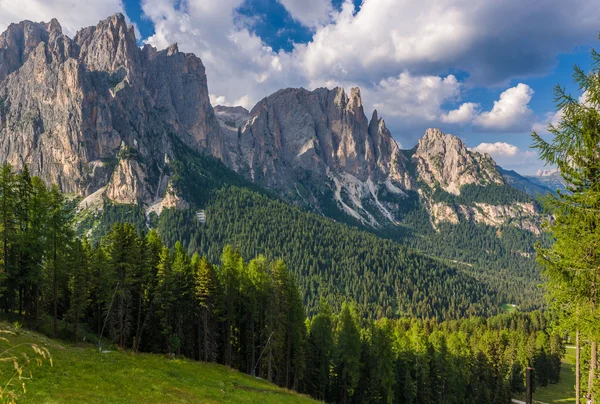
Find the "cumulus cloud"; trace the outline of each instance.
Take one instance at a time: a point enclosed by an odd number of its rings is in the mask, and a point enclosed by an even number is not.
[[[72,0],[0,0],[0,32],[3,32],[10,24],[26,20],[30,20],[36,22],[48,22],[53,18],[57,18],[61,25],[65,34],[72,36],[82,27],[96,25],[98,21],[118,12],[125,14],[125,10],[121,0],[86,0],[85,4],[76,6]]]
[[[483,154],[486,153],[490,154],[499,165],[508,169],[520,169],[524,167],[532,167],[537,165],[537,154],[532,150],[523,150],[514,145],[504,142],[497,142],[493,143],[482,143],[470,150],[472,150]]]
[[[382,115],[409,118],[416,118],[428,121],[436,120],[441,112],[441,104],[447,100],[456,97],[460,94],[461,85],[453,74],[443,78],[438,76],[416,76],[404,71],[399,76],[382,80],[374,86],[366,89],[363,97],[367,103],[377,109]]]
[[[473,150],[483,154],[483,153],[487,153],[494,157],[503,156],[507,156],[511,157],[516,155],[520,152],[519,148],[511,144],[504,142],[498,142],[494,143],[482,143],[475,147]]]
[[[567,51],[584,41],[589,41],[596,35],[600,4],[593,0],[574,0],[570,2],[559,0],[537,0],[525,3],[520,0],[507,0],[500,2],[481,0],[424,0],[417,2],[410,0],[365,0],[357,12],[351,0],[346,0],[332,23],[318,29],[310,43],[297,48],[309,77],[319,76],[329,78],[342,77],[346,80],[379,80],[381,75],[398,75],[403,69],[424,74],[442,74],[450,68],[457,68],[469,72],[474,82],[487,84],[505,82],[512,78],[545,72],[556,64],[556,53]]]
[[[483,112],[474,119],[474,124],[479,127],[485,130],[510,132],[511,131],[526,131],[530,129],[534,118],[533,112],[528,105],[534,92],[527,84],[520,83],[515,87],[510,88],[501,93],[499,100],[494,102],[494,105],[491,111]]]
[[[330,0],[278,0],[278,2],[282,4],[294,19],[308,27],[315,27],[329,22],[333,11],[333,7]]]
[[[308,85],[307,81],[297,72],[298,67],[292,60],[292,55],[283,51],[276,52],[251,31],[248,18],[240,18],[236,11],[244,0],[201,1],[149,0],[142,0],[142,7],[145,14],[154,24],[155,34],[145,41],[158,48],[163,48],[177,41],[180,50],[194,53],[201,58],[206,68],[210,93],[223,104],[231,105],[238,100],[242,100],[246,107],[251,106],[261,98],[283,87]]]
[[[445,123],[464,124],[471,123],[478,113],[480,106],[478,103],[469,102],[461,104],[458,109],[452,110],[447,113],[442,114],[441,121]]]

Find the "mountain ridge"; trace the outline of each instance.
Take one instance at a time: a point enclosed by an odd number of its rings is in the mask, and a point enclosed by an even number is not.
[[[223,164],[253,183],[276,192],[284,199],[321,213],[334,206],[342,215],[372,228],[391,227],[404,221],[403,207],[409,194],[416,192],[434,228],[441,222],[455,223],[464,220],[496,226],[508,224],[538,233],[540,217],[533,201],[524,205],[487,203],[462,199],[460,203],[436,200],[441,191],[459,198],[463,187],[511,187],[490,156],[468,150],[462,141],[437,129],[428,129],[410,157],[396,143],[382,118],[374,111],[370,120],[365,114],[359,87],[347,93],[343,88],[306,90],[302,88],[282,89],[262,99],[249,111],[239,107],[211,106],[208,93],[208,82],[202,61],[193,54],[180,52],[176,44],[160,51],[148,45],[138,48],[133,27],[127,24],[122,14],[116,14],[91,27],[82,28],[72,39],[62,34],[59,22],[11,24],[0,38],[0,158],[19,168],[26,163],[34,174],[59,185],[63,191],[80,195],[89,207],[91,196],[119,203],[138,204],[160,213],[163,208],[189,206],[182,191],[174,184],[175,138],[191,150],[219,159]]]

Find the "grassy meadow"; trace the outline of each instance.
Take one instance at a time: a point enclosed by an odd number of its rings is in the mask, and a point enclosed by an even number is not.
[[[306,403],[315,402],[308,398],[220,365],[203,363],[185,359],[167,359],[164,355],[144,354],[135,355],[129,352],[121,352],[108,347],[109,353],[99,353],[96,345],[83,343],[76,346],[48,338],[41,334],[17,328],[6,322],[0,322],[1,335],[0,348],[5,358],[16,357],[20,363],[25,363],[24,352],[32,361],[24,368],[23,376],[28,378],[31,371],[31,380],[25,380],[25,393],[18,378],[13,379],[6,391],[13,391],[18,402],[29,403],[66,403],[75,402],[98,403],[181,403],[185,402],[204,403]],[[1,381],[4,385],[15,373],[13,360],[0,361]],[[32,351],[32,343],[43,350],[47,349],[52,357],[44,359]],[[40,367],[35,358],[43,359]]]

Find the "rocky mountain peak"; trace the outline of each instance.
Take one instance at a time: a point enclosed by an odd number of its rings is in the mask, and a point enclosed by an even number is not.
[[[80,57],[86,65],[89,70],[96,71],[114,72],[124,68],[129,74],[133,74],[137,72],[139,64],[139,49],[136,42],[134,27],[132,25],[128,26],[123,15],[120,12],[100,22],[95,26],[83,28],[75,34],[74,41],[80,46]]]
[[[456,137],[442,132],[438,129],[430,128],[419,141],[412,159],[416,166],[419,174],[419,179],[432,188],[439,186],[445,191],[455,195],[459,195],[461,186],[469,184],[479,184],[483,185],[491,183],[504,184],[503,178],[497,169],[495,163],[489,155],[482,155],[476,152],[469,151],[463,141]]]
[[[27,164],[33,172],[48,182],[58,183],[64,191],[86,196],[103,189],[103,195],[120,202],[152,203],[163,196],[168,180],[168,168],[164,157],[173,158],[174,137],[187,146],[223,159],[223,141],[219,125],[209,100],[205,70],[200,59],[192,55],[178,52],[176,45],[161,51],[146,45],[142,50],[137,45],[133,26],[128,26],[123,15],[116,14],[91,27],[82,28],[72,40],[63,34],[57,20],[46,23],[33,23],[26,21],[13,25],[0,36],[0,159],[18,167]]]
[[[361,93],[360,88],[356,87],[355,87],[351,89],[348,106],[348,109],[352,110],[356,110],[360,109],[362,112],[362,104]]]
[[[6,31],[0,35],[0,82],[5,79],[8,75],[17,70],[26,62],[30,54],[35,51],[39,44],[55,40],[58,36],[62,35],[62,28],[56,19],[52,19],[49,23],[37,23],[29,21],[23,21],[17,24],[10,24]]]

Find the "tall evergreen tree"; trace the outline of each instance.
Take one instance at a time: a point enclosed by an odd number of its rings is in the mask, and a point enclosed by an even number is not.
[[[192,260],[192,264],[195,271],[195,294],[197,305],[198,341],[198,359],[207,362],[212,362],[216,361],[218,352],[217,339],[217,323],[216,318],[219,308],[219,288],[217,274],[213,265],[207,261],[205,257],[200,257],[195,255]]]
[[[60,191],[57,185],[53,185],[50,191],[48,201],[49,214],[48,221],[48,257],[47,261],[50,270],[49,273],[52,287],[53,327],[54,336],[57,337],[58,333],[58,296],[59,282],[65,279],[66,271],[66,261],[69,244],[73,237],[72,216],[72,212],[67,206],[65,202],[64,196]]]
[[[559,310],[575,315],[573,324],[577,335],[583,334],[590,342],[590,360],[587,397],[588,402],[594,403],[595,394],[592,388],[597,377],[597,342],[600,337],[600,313],[599,308],[600,284],[600,156],[597,152],[600,147],[600,54],[592,49],[593,68],[588,74],[575,65],[573,77],[583,95],[579,98],[573,97],[558,85],[555,90],[556,106],[563,116],[556,126],[550,125],[548,129],[552,136],[551,140],[547,141],[537,133],[533,132],[534,147],[538,149],[540,156],[546,163],[558,166],[561,175],[568,185],[568,192],[560,192],[555,196],[549,196],[545,201],[546,206],[553,212],[554,220],[548,227],[555,242],[551,247],[545,248],[538,246],[538,259],[545,267],[549,297]],[[579,378],[575,393],[579,398]],[[578,367],[576,374],[581,374]]]
[[[347,403],[352,396],[357,386],[359,379],[360,363],[361,341],[354,307],[344,302],[337,321],[336,331],[335,364],[336,381],[337,385],[339,402]]]

